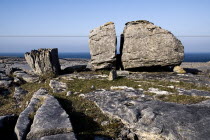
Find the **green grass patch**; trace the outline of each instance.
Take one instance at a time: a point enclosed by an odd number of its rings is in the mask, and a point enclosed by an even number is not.
[[[83,71],[78,73],[83,74],[91,74],[104,75],[109,75],[110,71],[108,70],[98,70],[96,71]]]
[[[0,116],[2,116],[12,114],[19,115],[19,114],[22,110],[18,107],[16,102],[14,98],[10,95],[6,96],[1,96],[0,94]]]
[[[103,79],[99,80],[101,79],[96,79],[86,80],[76,79],[72,81],[64,81],[66,82],[68,86],[68,90],[75,92],[86,93],[90,92],[96,89],[110,89],[111,86],[126,86],[136,88],[138,88],[138,83],[133,80],[128,79],[124,78],[118,78],[118,79],[111,81],[105,80]],[[93,90],[91,87],[93,84],[95,88]]]
[[[177,93],[176,87],[177,88],[182,88],[188,90],[194,89],[199,90],[207,91],[210,92],[210,87],[204,86],[199,86],[192,83],[182,82],[183,81],[177,82],[173,82],[161,80],[138,80],[140,85],[142,85],[141,88],[145,89],[143,90],[148,90],[150,87],[157,88],[161,90],[166,91],[173,93]],[[170,88],[166,86],[173,86],[176,88]]]
[[[35,92],[39,90],[41,88],[45,88],[51,91],[50,87],[49,86],[49,79],[48,81],[41,83],[26,83],[22,85],[21,84],[21,89],[22,88],[28,91],[28,94],[25,95],[22,100],[20,104],[18,105],[17,101],[13,98],[14,89],[12,86],[10,90],[11,94],[10,94],[6,96],[1,96],[0,94],[0,116],[7,115],[16,114],[14,115],[19,115],[25,108],[29,102],[32,97],[34,93]]]
[[[95,135],[100,135],[108,137],[116,138],[120,131],[120,128],[124,125],[118,120],[108,118],[105,114],[103,114],[101,110],[91,101],[84,99],[83,98],[76,95],[74,95],[66,97],[65,93],[61,94],[55,94],[55,93],[51,95],[53,95],[56,97],[62,106],[66,111],[69,115],[73,126],[74,131],[80,139],[90,139]],[[104,126],[100,124],[104,121],[108,121],[109,123],[108,125]]]
[[[157,94],[150,92],[144,92],[145,95],[153,96]]]
[[[201,102],[205,100],[207,100],[207,98],[198,96],[194,96],[182,95],[173,94],[171,95],[162,95],[156,96],[156,98],[162,101],[168,102],[172,102],[182,104],[195,104]]]

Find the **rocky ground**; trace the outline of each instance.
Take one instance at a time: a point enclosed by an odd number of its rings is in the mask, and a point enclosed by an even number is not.
[[[186,70],[187,74],[178,74],[167,71],[139,72],[117,71],[118,78],[112,81],[108,81],[109,71],[89,71],[85,68],[89,60],[83,59],[60,59],[62,74],[53,78],[36,76],[23,58],[0,57],[0,135],[1,139],[39,139],[43,140],[54,139],[72,140],[77,139],[124,139],[167,140],[206,140],[210,138],[210,63],[182,63],[182,67]]]

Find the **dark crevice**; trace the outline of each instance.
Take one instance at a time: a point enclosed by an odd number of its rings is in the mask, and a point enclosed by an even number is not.
[[[0,130],[0,139],[3,140],[17,140],[17,137],[14,131],[15,126],[18,118],[19,117],[15,115],[13,116],[9,116],[5,117],[2,121],[1,119]]]
[[[117,70],[121,70],[119,69],[123,70],[124,69],[122,63],[122,58],[121,60],[123,51],[124,39],[124,34],[121,34],[120,41],[120,54],[117,54],[117,65],[116,66]]]
[[[172,72],[173,70],[173,66],[150,66],[148,67],[143,67],[135,68],[127,69],[127,70],[135,72]]]
[[[93,120],[95,119],[88,116],[81,112],[77,112],[73,107],[72,102],[66,99],[58,97],[55,98],[59,101],[59,102],[62,107],[66,112],[69,116],[70,120],[71,123],[73,128],[73,132],[74,132],[77,139],[78,140],[94,140],[96,136],[100,136],[92,133],[102,130],[101,126],[96,122]],[[101,137],[105,137],[107,136],[103,136]],[[109,138],[108,136],[107,138]]]

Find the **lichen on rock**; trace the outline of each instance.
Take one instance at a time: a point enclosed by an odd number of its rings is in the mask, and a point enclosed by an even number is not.
[[[58,57],[58,49],[56,48],[52,48],[54,49],[43,49],[33,50],[30,52],[25,53],[25,58],[30,67],[31,67],[36,74],[41,75],[58,74],[59,74],[60,70],[60,65]]]
[[[116,37],[115,26],[113,22],[109,22],[105,24],[104,25],[94,29],[90,32],[89,39],[89,45],[91,57],[91,62],[93,70],[104,69],[110,69],[116,65],[116,42],[117,44]]]
[[[148,67],[161,66],[161,67],[168,66],[173,66],[180,65],[184,58],[184,48],[181,42],[170,32],[160,27],[155,25],[152,23],[148,21],[143,20],[139,20],[137,21],[127,22],[120,40],[124,40],[121,44],[121,52],[122,58],[121,58],[124,69],[132,69],[144,67]]]

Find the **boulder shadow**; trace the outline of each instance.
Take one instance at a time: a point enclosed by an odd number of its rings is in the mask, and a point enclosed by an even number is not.
[[[194,68],[184,68],[184,69],[187,73],[196,74],[203,72],[199,70]]]
[[[78,140],[94,140],[96,136],[97,135],[93,135],[93,133],[102,129],[100,125],[96,122],[93,120],[95,119],[88,116],[81,112],[77,112],[73,107],[72,102],[66,99],[58,97],[56,97],[60,104],[67,113],[69,116],[71,124],[72,124],[73,130],[77,139]],[[105,135],[104,137],[106,137]]]
[[[165,67],[159,66],[153,66],[149,67],[143,67],[137,68],[127,69],[128,71],[135,72],[173,72],[173,67],[171,66],[163,66]]]

